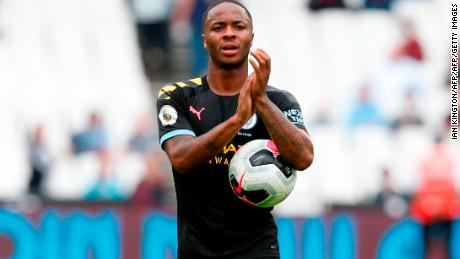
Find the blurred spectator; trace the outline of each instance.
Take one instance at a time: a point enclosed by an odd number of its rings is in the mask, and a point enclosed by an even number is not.
[[[369,9],[378,9],[385,10],[387,11],[391,9],[391,6],[393,2],[392,0],[365,0],[364,4],[364,8]]]
[[[388,199],[397,194],[392,185],[391,180],[391,176],[390,172],[387,168],[383,168],[382,171],[382,176],[381,181],[382,179],[382,185],[381,189],[377,194],[375,198],[374,202],[379,205],[383,205]]]
[[[382,207],[386,215],[396,218],[401,217],[406,213],[407,207],[407,203],[402,195],[401,195],[394,189],[391,177],[391,173],[388,168],[384,167],[381,172],[382,176],[381,178],[382,182],[382,186],[376,196],[374,200],[374,204]]]
[[[406,58],[419,62],[423,61],[424,57],[418,36],[416,32],[415,27],[413,23],[409,21],[404,21],[401,26],[404,39],[401,45],[399,45],[393,50],[392,57],[395,60],[399,59]]]
[[[402,111],[400,106],[406,98],[409,91],[413,100],[424,100],[428,98],[427,94],[432,86],[426,78],[426,73],[422,65],[423,56],[418,37],[416,33],[414,24],[409,21],[400,22],[402,33],[403,41],[395,46],[392,51],[387,62],[377,68],[372,76],[370,80],[375,91],[374,94],[378,97],[377,101],[382,113],[388,118],[393,118],[398,117]],[[430,118],[431,109],[424,109],[424,117]]]
[[[73,150],[75,154],[78,154],[86,152],[93,152],[97,157],[99,164],[98,178],[95,184],[90,189],[85,196],[85,200],[120,200],[124,197],[118,189],[118,188],[112,172],[113,157],[108,145],[108,131],[105,125],[104,125],[102,116],[97,112],[93,112],[89,115],[87,127],[82,131],[74,135],[72,139],[73,145]]]
[[[147,77],[151,79],[166,76],[171,70],[171,56],[169,26],[169,21],[172,11],[174,0],[129,0],[132,11],[136,22],[138,41],[140,47],[142,60]]]
[[[32,137],[29,142],[29,160],[31,172],[29,181],[28,185],[28,189],[29,193],[42,197],[44,196],[42,188],[43,180],[48,174],[52,165],[52,156],[48,147],[45,140],[44,131],[43,125],[39,125],[35,127],[33,132]]]
[[[106,150],[98,152],[100,163],[100,169],[98,179],[94,185],[90,189],[86,194],[84,198],[89,201],[102,200],[120,201],[124,199],[124,196],[119,189],[117,182],[112,171],[112,157],[110,153]]]
[[[128,146],[129,150],[144,155],[148,153],[153,149],[156,143],[156,137],[152,126],[152,122],[145,116],[143,116],[137,121],[135,127],[133,136],[129,140]]]
[[[352,128],[363,125],[384,125],[385,121],[377,105],[371,97],[370,93],[370,89],[367,85],[363,85],[359,90],[357,99],[353,105],[348,117],[348,126]]]
[[[171,26],[175,40],[179,42],[184,41],[183,37],[187,34],[187,30],[191,30],[191,36],[189,39],[185,39],[185,45],[190,46],[189,49],[191,50],[189,59],[191,76],[199,76],[206,72],[207,68],[208,55],[206,50],[203,45],[202,36],[202,17],[209,4],[214,0],[176,0],[176,4],[172,15]]]
[[[100,114],[96,112],[90,114],[88,123],[87,128],[80,132],[76,134],[72,137],[73,151],[77,154],[88,151],[102,151],[107,149],[108,143],[108,134],[106,129],[103,124],[103,120]]]
[[[307,2],[307,6],[310,10],[314,11],[318,11],[323,9],[334,8],[345,8],[345,5],[343,0],[308,0]]]
[[[441,137],[436,137],[435,143],[428,151],[426,156],[422,159],[420,167],[421,177],[421,182],[416,192],[411,205],[411,211],[414,218],[424,226],[424,233],[426,252],[428,256],[432,247],[436,247],[440,243],[449,248],[452,223],[460,214],[460,204],[454,178],[455,168],[453,156],[445,145],[441,144]],[[443,251],[450,251],[448,248]],[[444,240],[443,244],[439,241]]]
[[[403,102],[404,102],[400,109],[399,108],[400,113],[393,123],[393,129],[397,130],[403,127],[412,125],[416,126],[420,126],[424,124],[423,123],[422,117],[417,109],[413,94],[411,90],[407,90],[409,91],[406,91],[405,96]]]
[[[328,103],[325,101],[326,102],[322,102],[322,103],[315,114],[315,115],[311,123],[314,126],[327,126],[331,124],[332,122],[331,116],[330,113],[330,106],[326,104]]]
[[[158,151],[159,148],[150,117],[142,116],[136,123],[133,136],[129,139],[129,151],[134,152],[142,156],[145,166],[145,171],[143,179],[138,184],[133,195],[132,200],[136,203],[147,203],[163,207],[169,204],[171,200],[170,195],[170,187],[173,180],[167,177],[168,173],[163,166],[164,162],[161,158],[162,157],[162,153]]]
[[[146,203],[153,204],[159,206],[166,206],[169,202],[169,180],[166,176],[166,173],[162,162],[159,158],[159,151],[151,151],[145,156],[146,164],[146,172],[141,182],[137,186],[135,190],[134,194],[132,198],[134,202],[139,203]]]

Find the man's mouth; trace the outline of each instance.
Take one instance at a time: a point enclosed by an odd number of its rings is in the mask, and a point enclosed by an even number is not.
[[[237,44],[233,43],[225,43],[221,48],[221,50],[222,54],[229,57],[232,56],[236,55],[239,51],[239,46]]]

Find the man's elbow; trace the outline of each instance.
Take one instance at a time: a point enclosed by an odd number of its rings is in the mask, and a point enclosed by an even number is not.
[[[170,161],[173,168],[176,172],[183,175],[187,175],[192,171],[191,169],[190,162],[185,159],[183,158],[185,157],[178,157],[176,158],[171,158]]]
[[[300,158],[302,159],[298,159],[294,165],[295,169],[299,171],[301,171],[305,170],[310,167],[313,161],[314,157],[313,151],[309,151]]]

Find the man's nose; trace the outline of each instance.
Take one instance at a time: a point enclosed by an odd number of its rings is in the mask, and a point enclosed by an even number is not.
[[[226,28],[224,33],[224,37],[227,38],[235,38],[236,36],[235,30],[230,26],[229,26],[227,27]]]

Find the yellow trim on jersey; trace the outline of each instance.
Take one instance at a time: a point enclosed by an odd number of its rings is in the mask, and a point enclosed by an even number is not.
[[[187,87],[191,87],[185,83],[180,81],[181,82],[176,82],[175,85],[167,85],[165,86],[159,91],[158,96],[157,98],[159,99],[164,93],[171,92],[175,91],[177,88],[177,86],[182,88]],[[200,86],[202,85],[202,81],[201,78],[194,78],[188,81]]]
[[[194,78],[190,80],[192,82],[196,84],[201,86],[202,84],[202,80],[199,76],[198,78]]]
[[[183,82],[177,82],[176,84],[180,87],[182,88],[187,86],[188,85]]]
[[[177,87],[173,85],[168,85],[164,87],[159,91],[158,96],[159,99],[164,93],[169,92],[173,92]]]

